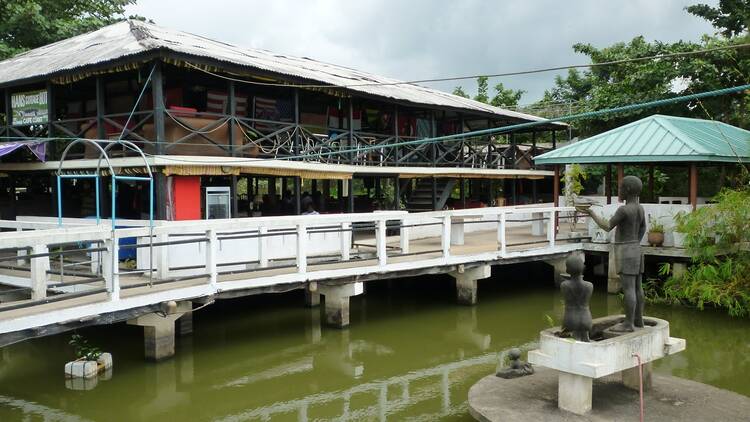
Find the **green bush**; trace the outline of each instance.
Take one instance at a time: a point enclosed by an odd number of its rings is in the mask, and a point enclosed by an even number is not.
[[[655,280],[649,280],[643,285],[646,296],[651,302],[678,303],[689,305],[702,309],[706,306],[724,308],[731,316],[746,317],[750,315],[750,237],[750,193],[747,189],[733,190],[725,189],[716,196],[714,205],[699,208],[693,212],[676,216],[678,231],[685,234],[685,247],[691,256],[692,264],[683,275],[675,276],[667,263],[661,269],[659,274],[668,278],[661,285]]]

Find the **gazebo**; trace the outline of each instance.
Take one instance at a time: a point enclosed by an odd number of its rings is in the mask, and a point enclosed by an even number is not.
[[[624,165],[645,165],[650,168],[648,186],[653,197],[654,184],[653,170],[655,165],[680,164],[688,166],[689,202],[695,209],[697,204],[698,192],[698,165],[733,163],[738,164],[750,162],[750,131],[716,121],[660,115],[656,114],[538,156],[534,158],[536,165],[554,165],[555,169],[555,206],[559,199],[560,165],[576,163],[583,164],[605,164],[607,168],[605,175],[605,193],[607,197],[607,203],[611,203],[611,191],[612,165],[616,166],[618,183],[624,176]]]

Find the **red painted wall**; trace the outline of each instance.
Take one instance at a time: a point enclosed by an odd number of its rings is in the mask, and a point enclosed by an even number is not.
[[[173,176],[173,188],[175,215],[175,220],[192,220],[201,219],[201,180],[199,176]]]

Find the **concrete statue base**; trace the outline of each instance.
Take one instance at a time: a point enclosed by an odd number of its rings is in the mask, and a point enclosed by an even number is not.
[[[602,317],[594,320],[591,332],[591,342],[583,342],[561,336],[562,328],[554,327],[541,332],[539,349],[528,352],[528,361],[535,365],[550,368],[558,371],[558,408],[577,414],[585,414],[592,409],[592,384],[594,379],[614,374],[621,374],[621,380],[626,387],[639,389],[639,359],[643,366],[644,386],[649,387],[651,367],[649,363],[661,358],[685,350],[685,340],[669,336],[669,322],[655,318],[643,318],[646,326],[631,332],[613,334],[610,328],[622,320],[624,315]]]

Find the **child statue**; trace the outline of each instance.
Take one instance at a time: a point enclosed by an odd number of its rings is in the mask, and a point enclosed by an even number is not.
[[[590,209],[580,209],[579,211],[589,214],[596,224],[604,230],[609,231],[616,228],[614,249],[615,253],[617,272],[621,282],[624,295],[625,313],[626,317],[624,321],[613,326],[610,330],[618,332],[633,332],[635,327],[644,328],[643,314],[644,304],[644,295],[642,285],[642,276],[644,269],[644,265],[640,242],[646,232],[645,213],[638,200],[642,189],[642,183],[640,179],[634,176],[625,176],[620,185],[620,196],[626,203],[618,208],[613,217],[607,220],[595,213]]]
[[[589,333],[592,327],[592,319],[589,304],[593,289],[593,284],[584,280],[582,275],[584,268],[584,264],[582,259],[575,255],[571,255],[566,261],[566,269],[571,278],[561,283],[561,291],[564,297],[565,303],[563,322],[563,329],[571,333],[573,337],[578,341],[589,342]]]

